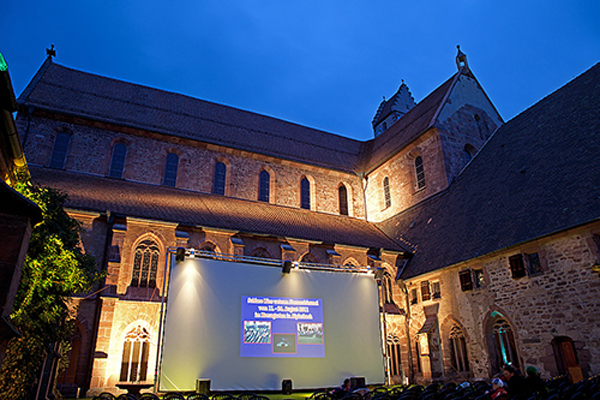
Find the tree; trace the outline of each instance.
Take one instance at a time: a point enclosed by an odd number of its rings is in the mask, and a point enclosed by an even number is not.
[[[74,294],[87,292],[103,276],[97,271],[94,259],[82,251],[79,238],[80,224],[64,211],[63,207],[67,199],[65,195],[53,189],[34,186],[22,179],[15,187],[21,194],[38,204],[42,210],[43,220],[33,229],[11,320],[23,336],[10,341],[0,375],[0,399],[29,399],[35,389],[42,365],[46,356],[55,343],[67,343],[73,329],[74,311],[69,305],[70,297]]]

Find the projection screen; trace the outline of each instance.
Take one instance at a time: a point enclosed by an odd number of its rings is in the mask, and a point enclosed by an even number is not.
[[[186,391],[196,389],[196,379],[210,380],[212,390],[280,390],[282,379],[292,379],[294,389],[310,389],[337,386],[345,377],[364,376],[368,383],[384,383],[384,367],[380,335],[377,285],[371,274],[301,269],[294,269],[288,274],[282,274],[282,268],[257,264],[188,257],[183,262],[175,263],[172,257],[159,379],[161,391]]]

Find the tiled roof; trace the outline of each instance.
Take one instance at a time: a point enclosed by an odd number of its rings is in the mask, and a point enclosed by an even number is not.
[[[321,241],[325,243],[350,245],[399,251],[405,251],[400,245],[391,240],[374,225],[361,219],[281,206],[270,204],[182,190],[168,187],[151,185],[39,167],[30,167],[33,181],[42,185],[56,188],[69,195],[66,207],[85,211],[110,212],[119,215],[198,226],[235,230],[241,232],[309,240]]]
[[[266,116],[174,93],[71,69],[47,60],[32,81],[19,98],[21,104],[82,117],[206,142],[343,171],[353,171],[363,144],[359,141]]]
[[[368,170],[374,168],[410,143],[432,126],[434,123],[439,110],[447,96],[454,86],[461,72],[459,71],[411,109],[395,123],[382,134],[371,140],[372,144],[371,154],[364,168]]]
[[[409,241],[414,247],[414,254],[402,277],[408,278],[584,224],[600,219],[600,105],[600,63],[502,126],[446,191],[378,225],[385,232],[397,241]]]

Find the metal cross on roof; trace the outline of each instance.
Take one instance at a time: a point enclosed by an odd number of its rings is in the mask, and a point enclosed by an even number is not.
[[[53,43],[49,49],[46,49],[47,58],[51,58],[56,56],[56,51],[54,50],[54,46]]]

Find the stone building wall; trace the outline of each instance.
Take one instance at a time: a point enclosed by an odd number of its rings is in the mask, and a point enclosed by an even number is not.
[[[559,371],[551,342],[558,338],[570,338],[573,342],[583,377],[588,377],[600,373],[598,346],[600,339],[600,306],[597,300],[600,293],[600,276],[592,271],[592,266],[600,262],[598,243],[593,236],[598,235],[600,224],[595,224],[565,232],[493,254],[446,269],[437,271],[401,282],[407,289],[406,294],[400,293],[405,301],[413,289],[418,289],[419,302],[410,306],[408,335],[410,344],[416,340],[416,335],[426,321],[425,308],[437,305],[437,325],[440,329],[445,375],[451,377],[448,331],[453,321],[462,328],[466,340],[470,371],[464,378],[486,379],[495,372],[490,366],[494,359],[490,354],[489,340],[491,333],[490,323],[494,316],[502,316],[512,327],[521,370],[532,364],[541,371],[545,379],[565,372]],[[543,272],[513,279],[508,258],[518,254],[528,254],[539,253]],[[459,276],[459,271],[483,269],[486,286],[463,292]],[[441,298],[422,301],[420,288],[423,281],[439,281],[441,285]],[[416,359],[415,349],[411,348],[410,358]],[[422,375],[417,374],[416,380],[427,381]],[[403,358],[409,358],[409,354],[403,354]]]
[[[364,206],[360,179],[357,175],[284,160],[215,145],[209,145],[193,140],[177,138],[145,131],[119,127],[56,115],[46,115],[18,118],[19,129],[26,153],[32,155],[27,159],[31,165],[48,166],[56,137],[61,131],[70,134],[71,138],[64,168],[69,171],[77,171],[106,177],[109,172],[113,146],[117,143],[126,144],[127,150],[123,178],[128,180],[158,185],[163,183],[167,155],[172,152],[179,156],[176,188],[207,193],[212,193],[216,162],[222,162],[227,166],[226,195],[251,200],[258,200],[259,174],[263,169],[271,174],[270,203],[300,208],[300,182],[306,176],[311,182],[311,210],[339,214],[338,187],[343,184],[347,188],[350,216],[364,219]]]
[[[448,185],[441,145],[437,129],[432,128],[368,175],[365,193],[367,201],[367,217],[369,221],[377,222],[387,219],[416,204],[426,198],[444,189]],[[425,188],[418,189],[415,168],[415,160],[417,156],[422,156],[425,178]],[[391,199],[391,206],[386,208],[383,182],[386,175],[389,179],[389,183]]]

